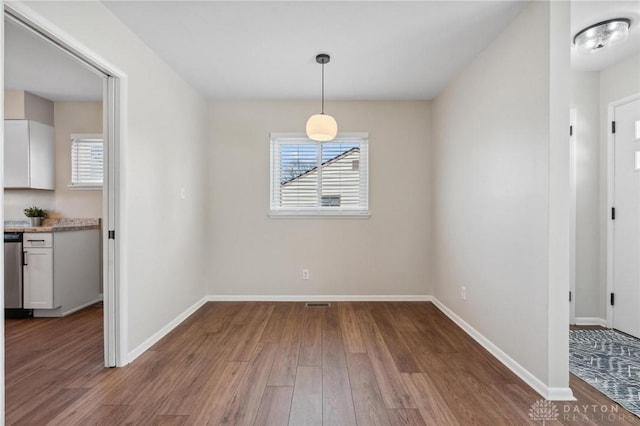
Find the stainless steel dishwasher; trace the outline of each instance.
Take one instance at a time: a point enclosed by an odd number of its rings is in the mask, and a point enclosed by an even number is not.
[[[32,316],[32,310],[23,309],[23,234],[20,232],[4,232],[4,285],[5,307],[5,317],[12,318],[23,318]]]

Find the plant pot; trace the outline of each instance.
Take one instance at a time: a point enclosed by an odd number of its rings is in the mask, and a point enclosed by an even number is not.
[[[36,227],[41,226],[42,222],[42,217],[30,217],[31,226]]]

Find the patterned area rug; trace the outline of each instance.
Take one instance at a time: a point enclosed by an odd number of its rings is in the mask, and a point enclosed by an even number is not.
[[[612,330],[570,330],[570,371],[636,415],[640,417],[640,340]]]

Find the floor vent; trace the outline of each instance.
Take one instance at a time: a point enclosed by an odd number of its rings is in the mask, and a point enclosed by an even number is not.
[[[330,303],[326,303],[322,302],[324,303],[306,303],[305,306],[314,308],[317,307],[331,307],[331,305]]]

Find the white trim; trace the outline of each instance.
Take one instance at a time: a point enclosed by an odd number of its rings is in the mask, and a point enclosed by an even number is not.
[[[43,318],[54,318],[65,317],[74,313],[90,306],[103,300],[102,295],[99,295],[96,299],[73,308],[61,313],[62,307],[59,307],[55,309],[38,309],[34,310],[34,317]]]
[[[609,103],[607,110],[607,120],[605,125],[607,136],[607,203],[606,207],[607,227],[607,267],[606,290],[606,320],[608,328],[613,328],[613,312],[612,307],[609,302],[609,295],[614,291],[613,286],[613,268],[614,256],[613,249],[614,245],[613,234],[613,222],[610,215],[610,210],[613,206],[614,198],[614,143],[615,137],[611,130],[610,124],[614,119],[614,113],[615,107],[640,99],[640,93],[638,93]]]
[[[316,209],[317,210],[272,210],[267,213],[270,218],[275,219],[311,219],[320,217],[324,219],[338,218],[341,219],[369,219],[371,216],[370,211],[356,210],[325,211]]]
[[[69,190],[78,191],[99,191],[103,190],[103,185],[101,184],[96,184],[92,185],[88,184],[80,184],[72,185],[74,184],[70,184],[66,186]]]
[[[553,388],[546,385],[520,364],[504,352],[497,346],[437,299],[433,298],[434,305],[477,342],[493,355],[497,359],[537,392],[547,400],[568,401],[575,401],[571,388]]]
[[[569,280],[571,297],[570,304],[570,324],[576,324],[575,308],[576,306],[576,258],[577,212],[577,159],[576,155],[577,147],[577,108],[570,108],[570,126],[571,130],[569,140],[569,174],[570,196],[569,208],[570,208],[569,220],[570,238],[569,242],[570,252],[570,269]]]
[[[132,362],[165,336],[200,308],[207,302],[207,297],[201,299],[188,308],[159,330],[134,349],[128,354],[128,363]]]
[[[4,424],[5,414],[5,321],[3,315],[0,324],[0,425]],[[0,113],[4,118],[4,33],[4,18],[0,24],[0,34],[3,34],[2,42],[0,42],[0,84],[3,89],[0,92]],[[4,119],[0,124],[0,152],[4,152]],[[4,190],[0,195],[0,219],[4,224]],[[0,163],[0,183],[4,189],[4,161]],[[0,269],[2,273],[0,276],[4,277],[4,258],[0,260]],[[0,292],[0,306],[4,306],[4,292]],[[4,0],[0,0],[0,6],[4,11]],[[0,278],[3,283],[5,278]]]
[[[293,132],[295,133],[285,132],[271,132],[269,136],[271,140],[278,139],[287,139],[296,140],[296,143],[300,143],[317,144],[319,141],[314,141],[309,139],[305,133],[301,133]],[[336,135],[335,139],[347,139],[360,140],[369,138],[369,132],[347,132],[343,133],[341,132]]]
[[[210,301],[260,301],[279,302],[334,301],[334,302],[343,301],[363,302],[366,301],[389,301],[424,302],[429,302],[433,301],[433,297],[429,295],[208,295],[205,300]]]
[[[62,313],[61,316],[67,316],[78,311],[88,307],[102,301],[103,299],[101,295],[99,297],[91,301],[74,308]]]
[[[104,142],[104,134],[100,133],[102,134],[70,134],[70,141],[72,141],[77,139],[81,139],[98,140],[101,142]]]
[[[599,326],[607,328],[607,320],[602,318],[594,317],[576,317],[575,320],[575,325],[582,326]]]

